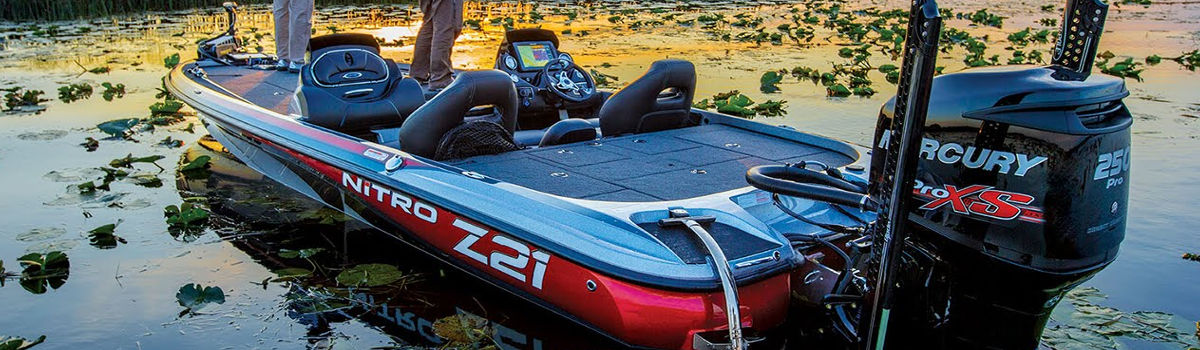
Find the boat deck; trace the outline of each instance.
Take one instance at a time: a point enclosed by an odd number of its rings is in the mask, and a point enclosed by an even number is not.
[[[854,159],[830,150],[724,125],[713,124],[666,131],[601,139],[595,142],[581,143],[538,148],[448,162],[453,165],[536,190],[567,197],[597,200],[635,202],[685,199],[745,187],[745,171],[753,166],[805,160],[822,162],[836,167],[851,163]]]
[[[750,131],[727,125],[713,124],[672,130],[602,139],[598,141],[521,150],[497,155],[474,157],[445,163],[535,190],[565,197],[594,200],[636,202],[686,199],[746,187],[744,172],[753,166],[786,162],[819,161],[834,167],[852,163],[854,159],[841,153],[799,142]],[[298,86],[298,74],[236,67],[217,66],[205,68],[210,80],[248,101],[281,114],[295,114],[299,112],[289,110],[294,89]]]

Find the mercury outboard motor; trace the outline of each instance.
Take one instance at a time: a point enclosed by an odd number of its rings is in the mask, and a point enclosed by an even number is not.
[[[901,298],[910,303],[908,319],[925,318],[912,325],[940,331],[947,347],[1034,348],[1051,311],[1066,291],[1082,283],[1114,260],[1125,233],[1129,186],[1131,114],[1121,100],[1129,94],[1122,79],[1104,75],[1090,75],[1108,5],[1098,0],[1069,0],[1052,65],[973,69],[934,78],[921,142],[908,227],[910,247],[933,256],[927,280],[900,280]],[[881,110],[872,154],[886,154],[895,103],[892,99]],[[871,177],[873,184],[886,183],[882,157],[872,158]]]
[[[860,348],[1035,349],[1050,313],[1066,292],[1090,278],[1114,260],[1125,233],[1129,183],[1131,114],[1121,100],[1129,95],[1121,78],[1090,74],[1108,6],[1099,0],[1068,0],[1062,31],[1051,65],[973,69],[934,78],[941,21],[935,0],[914,0],[910,17],[898,95],[882,107],[875,134],[867,185],[834,169],[810,170],[806,163],[758,166],[747,171],[747,182],[761,190],[878,213],[875,220],[855,229],[824,224],[840,246],[820,238],[811,240],[831,249],[843,249],[845,265],[818,303],[831,315],[833,329]],[[802,221],[818,224],[791,212],[786,212]]]

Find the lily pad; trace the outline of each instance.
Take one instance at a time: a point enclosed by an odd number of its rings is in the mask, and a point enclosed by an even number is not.
[[[43,335],[32,341],[31,341],[18,337],[0,336],[0,350],[26,350],[44,342],[47,336]]]
[[[325,250],[324,248],[308,248],[306,249],[294,250],[286,249],[282,249],[276,254],[281,257],[289,259],[298,258],[308,259]]]
[[[435,321],[432,326],[435,334],[440,337],[446,340],[445,347],[456,348],[480,348],[488,344],[484,342],[491,342],[491,338],[495,332],[487,319],[474,315],[460,313],[454,315],[442,318]]]
[[[22,268],[20,283],[24,289],[34,294],[42,294],[51,289],[57,289],[64,284],[69,276],[70,263],[67,254],[57,251],[46,253],[29,253],[17,259]]]
[[[177,293],[176,297],[179,305],[186,309],[180,315],[185,315],[197,311],[210,304],[223,304],[225,301],[225,295],[223,291],[220,287],[204,287],[195,283],[190,283],[181,287]]]
[[[125,137],[132,133],[131,129],[139,123],[141,119],[135,118],[127,118],[121,119],[113,120],[98,124],[97,128],[101,131],[114,137]]]
[[[189,202],[184,202],[179,206],[171,205],[164,208],[164,214],[167,224],[173,228],[185,228],[194,227],[202,224],[207,221],[210,215],[209,211],[194,204]]]
[[[124,244],[128,242],[123,238],[115,235],[115,230],[119,222],[116,224],[108,224],[101,226],[89,231],[89,240],[91,245],[101,249],[111,249],[115,248],[120,244]]]
[[[17,135],[17,139],[28,141],[46,141],[58,139],[63,137],[67,135],[67,131],[63,130],[43,130],[45,131],[34,132],[30,132],[24,133]]]
[[[184,172],[197,171],[205,169],[210,167],[211,157],[206,155],[201,155],[179,168],[179,172]]]
[[[287,281],[305,277],[309,276],[313,273],[310,270],[301,268],[283,268],[285,269],[274,270],[271,272],[278,276],[270,281]]]
[[[385,264],[363,264],[355,266],[343,271],[336,277],[336,281],[341,285],[345,286],[366,287],[376,287],[391,284],[401,280],[406,276],[394,266]]]
[[[114,159],[108,164],[114,168],[133,168],[133,165],[137,163],[146,163],[153,164],[161,170],[164,169],[155,162],[165,158],[164,156],[156,155],[141,157],[134,157],[129,153],[126,157]]]
[[[19,234],[15,237],[15,240],[21,242],[31,242],[44,241],[60,237],[66,233],[66,230],[58,227],[48,227],[46,228],[35,228],[25,233]]]
[[[173,68],[179,64],[181,58],[179,54],[176,53],[164,58],[164,66],[169,69]]]
[[[763,74],[760,78],[760,90],[764,93],[774,93],[780,91],[778,84],[782,81],[783,77],[779,72],[775,71],[770,71]]]

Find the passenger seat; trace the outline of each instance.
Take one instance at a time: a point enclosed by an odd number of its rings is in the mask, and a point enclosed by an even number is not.
[[[381,58],[379,45],[372,35],[359,33],[340,33],[311,38],[309,45],[308,63],[303,66],[300,73],[300,85],[296,92],[296,98],[303,121],[356,136],[368,135],[372,130],[399,127],[409,115],[425,102],[423,89],[415,80],[404,77],[393,60]]]

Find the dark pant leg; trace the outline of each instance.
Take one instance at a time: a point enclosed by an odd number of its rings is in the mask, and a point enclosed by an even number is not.
[[[461,33],[463,25],[463,0],[439,0],[433,8],[433,16],[434,20],[430,56],[430,68],[429,85],[431,89],[444,88],[452,82],[451,70],[452,66],[451,57],[454,42]]]
[[[430,77],[430,56],[434,25],[433,17],[434,5],[445,0],[419,0],[419,6],[423,14],[422,23],[415,40],[413,56],[409,73],[412,78],[423,84],[429,83]]]

